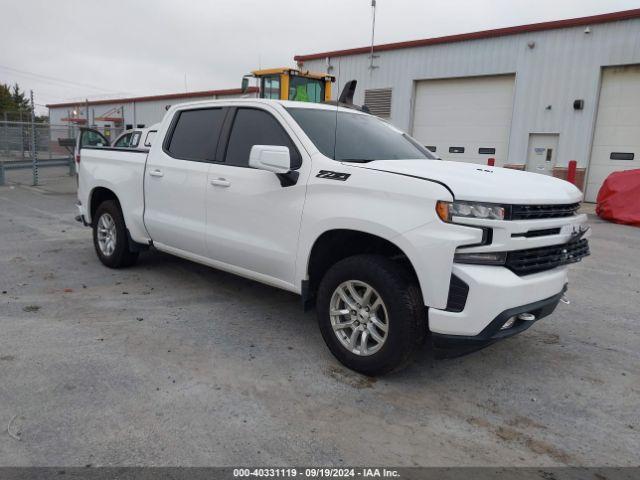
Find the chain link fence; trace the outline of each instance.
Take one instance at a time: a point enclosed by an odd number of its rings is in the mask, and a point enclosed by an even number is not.
[[[74,138],[77,133],[77,127],[57,126],[40,122],[0,121],[0,185],[4,185],[11,171],[32,170],[32,185],[38,185],[40,169],[52,167],[67,167],[69,174],[73,175],[73,158],[72,149],[60,145],[58,138]]]
[[[4,185],[12,171],[32,170],[32,185],[38,185],[41,175],[46,174],[44,169],[51,167],[68,168],[68,175],[73,175],[75,171],[73,155],[73,145],[80,131],[80,126],[72,124],[53,124],[28,120],[26,115],[22,116],[24,121],[15,120],[16,115],[10,116],[4,114],[4,118],[12,118],[12,120],[0,119],[0,185]],[[91,127],[110,137],[114,138],[119,132],[107,127],[108,131],[103,127]]]

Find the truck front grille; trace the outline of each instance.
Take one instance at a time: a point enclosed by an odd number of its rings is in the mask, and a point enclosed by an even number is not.
[[[514,251],[508,252],[505,266],[518,275],[522,276],[540,272],[552,269],[562,265],[578,262],[583,258],[590,254],[588,242],[585,238],[578,241],[570,243],[530,249]]]
[[[511,220],[524,220],[543,219],[569,217],[575,215],[580,206],[580,203],[576,203],[572,204],[552,205],[511,205]]]

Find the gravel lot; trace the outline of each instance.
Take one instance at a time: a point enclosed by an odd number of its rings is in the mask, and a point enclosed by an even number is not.
[[[521,335],[464,358],[435,361],[426,349],[412,366],[400,373],[375,380],[356,375],[340,366],[324,346],[312,313],[303,313],[297,296],[156,252],[145,253],[136,267],[121,271],[108,270],[97,261],[88,230],[74,221],[74,180],[64,176],[65,170],[49,169],[42,188],[13,184],[0,190],[0,465],[369,465],[418,466],[489,465],[550,466],[554,465],[637,466],[640,447],[640,229],[608,224],[593,217],[592,256],[572,268],[569,296],[572,301]]]

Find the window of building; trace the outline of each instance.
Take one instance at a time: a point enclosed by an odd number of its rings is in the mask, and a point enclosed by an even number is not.
[[[635,154],[631,152],[612,152],[610,155],[610,159],[613,160],[625,160],[630,161],[634,160]]]

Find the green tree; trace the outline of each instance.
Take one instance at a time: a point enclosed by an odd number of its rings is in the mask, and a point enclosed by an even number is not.
[[[0,112],[4,111],[11,110],[13,106],[13,98],[9,87],[4,84],[0,84]]]
[[[5,113],[3,112],[14,114],[20,111],[24,112],[26,119],[31,112],[30,101],[25,95],[25,92],[21,91],[19,85],[16,83],[11,87],[5,84],[0,84],[0,113]]]
[[[25,93],[20,90],[18,83],[15,83],[12,89],[12,96],[14,104],[17,110],[26,110],[30,111],[30,100],[25,97]]]

